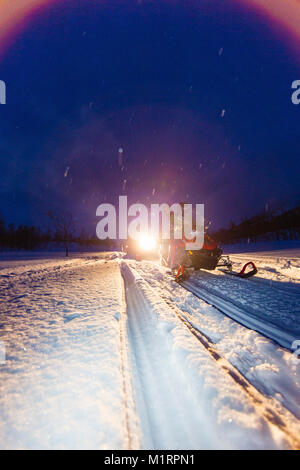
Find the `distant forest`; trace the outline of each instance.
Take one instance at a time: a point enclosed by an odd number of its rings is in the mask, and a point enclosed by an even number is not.
[[[14,224],[5,225],[4,221],[0,219],[0,250],[22,250],[29,251],[37,249],[46,249],[60,247],[64,248],[66,242],[64,233],[60,230],[48,230],[44,232],[39,228],[32,226],[20,225],[16,227]],[[89,236],[83,233],[79,236],[69,235],[68,245],[76,244],[78,248],[87,249],[90,247],[102,249],[110,249],[112,248],[110,240],[101,241],[95,236]]]
[[[229,228],[225,229],[223,228],[213,233],[212,235],[219,243],[228,244],[247,241],[254,242],[268,240],[300,240],[300,205],[294,208],[280,214],[272,213],[266,211],[250,218],[243,220],[240,224],[231,223]]]
[[[226,244],[241,242],[253,242],[267,240],[300,240],[300,205],[295,208],[280,214],[269,213],[267,211],[247,219],[238,224],[232,222],[229,228],[223,228],[211,234],[219,243]],[[60,246],[63,247],[65,243],[65,235],[62,230],[58,229],[43,231],[38,227],[22,225],[16,226],[12,223],[6,226],[4,221],[0,218],[0,250],[29,250],[55,248]],[[115,243],[109,240],[101,241],[95,236],[89,236],[82,232],[81,235],[74,236],[71,232],[67,243],[76,245],[78,249],[88,249],[89,247],[109,250],[115,248]]]

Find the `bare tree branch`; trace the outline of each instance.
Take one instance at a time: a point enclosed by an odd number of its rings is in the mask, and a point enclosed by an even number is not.
[[[65,245],[66,252],[66,256],[70,255],[69,254],[69,242],[75,230],[73,217],[71,213],[67,213],[58,215],[54,214],[52,211],[48,211],[48,213],[47,214],[52,221],[54,226],[56,230],[60,231],[62,234]]]

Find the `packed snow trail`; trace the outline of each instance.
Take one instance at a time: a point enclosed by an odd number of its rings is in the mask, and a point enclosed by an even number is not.
[[[166,339],[159,329],[160,326],[149,305],[138,288],[130,271],[123,266],[123,273],[125,282],[129,338],[131,349],[131,359],[134,370],[136,396],[140,419],[144,431],[143,442],[143,447],[149,449],[206,449],[215,448],[216,444],[213,432],[208,432],[207,427],[208,423],[203,416],[204,412],[191,388],[186,385],[186,381],[177,362],[172,355]]]
[[[11,449],[87,449],[128,448],[128,432],[125,413],[130,397],[124,397],[124,378],[121,372],[121,365],[124,360],[121,356],[120,333],[120,320],[124,307],[122,294],[123,284],[118,263],[114,261],[107,262],[96,257],[42,264],[37,270],[28,263],[27,272],[24,268],[18,275],[1,278],[0,340],[6,345],[6,363],[0,366],[0,448]],[[139,447],[135,434],[131,440],[131,447]],[[135,418],[130,415],[132,424]]]
[[[137,408],[143,432],[142,445],[148,448],[178,448],[179,441],[182,448],[263,448],[300,447],[298,437],[300,430],[299,422],[287,410],[262,395],[250,384],[225,360],[211,346],[207,347],[202,339],[188,328],[180,313],[176,315],[173,304],[168,304],[158,290],[150,285],[146,279],[138,274],[143,272],[143,266],[135,262],[123,262],[122,268],[126,289],[129,337],[132,362],[134,366],[134,386],[136,394]]]
[[[193,326],[199,330],[216,345],[220,353],[242,373],[258,390],[282,404],[300,420],[300,361],[291,353],[280,347],[270,340],[253,330],[249,330],[231,319],[212,306],[198,298],[183,287],[172,280],[170,276],[165,273],[166,269],[149,262],[136,263],[131,261],[131,265],[137,271],[138,275],[148,283],[161,298],[178,309],[183,317],[187,319]]]
[[[277,292],[275,287],[256,285],[252,285],[251,280],[231,279],[229,283],[222,276],[215,276],[209,273],[202,272],[197,275],[191,276],[189,280],[182,282],[182,286],[200,298],[217,308],[222,312],[243,325],[252,329],[277,342],[282,346],[291,349],[293,344],[300,336],[300,299],[299,292],[290,294],[286,292]]]
[[[117,254],[104,253],[72,257],[68,260],[58,256],[54,258],[0,262],[0,342],[6,346],[6,360],[0,366],[0,447],[4,449],[156,449],[185,448],[266,449],[297,448],[300,433],[299,362],[290,361],[293,355],[256,332],[243,327],[177,284],[165,273],[165,269],[152,263],[116,260]]]
[[[221,271],[210,272],[202,270],[192,273],[189,279],[182,282],[181,285],[200,298],[241,324],[254,330],[277,342],[282,346],[293,351],[293,345],[300,337],[300,284],[274,281],[264,282],[267,280],[258,278],[242,279],[225,274]]]

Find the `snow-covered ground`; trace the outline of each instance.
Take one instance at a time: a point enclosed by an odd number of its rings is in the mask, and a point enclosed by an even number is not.
[[[85,258],[50,260],[25,264],[13,262],[10,269],[6,263],[0,274],[1,300],[0,339],[6,346],[6,361],[0,368],[0,447],[7,448],[122,448],[126,442],[125,416],[119,412],[124,408],[123,381],[120,371],[121,358],[119,321],[123,310],[122,283],[118,263],[106,261],[95,256]]]
[[[244,280],[230,277],[219,271],[193,273],[187,286],[177,285],[164,268],[150,261],[136,262],[111,253],[73,254],[69,259],[53,254],[9,259],[8,254],[0,262],[0,354],[5,348],[6,358],[0,356],[0,448],[190,449],[300,448],[300,361],[293,352],[293,346],[284,348],[258,331],[248,328],[234,317],[234,312],[240,312],[294,338],[300,338],[300,250],[294,249],[292,255],[284,251],[232,255],[237,270],[248,258],[254,259],[260,271],[255,278]],[[208,303],[208,297],[222,299],[228,314]]]

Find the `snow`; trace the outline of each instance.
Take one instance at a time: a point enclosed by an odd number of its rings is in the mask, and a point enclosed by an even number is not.
[[[300,362],[292,351],[282,347],[258,332],[245,327],[173,281],[166,269],[153,262],[126,260],[118,253],[73,254],[68,260],[58,253],[28,255],[2,255],[0,266],[0,449],[276,449],[299,448],[300,422]],[[229,302],[238,302],[247,310],[249,304],[257,316],[263,312],[265,322],[300,333],[298,309],[300,252],[294,246],[288,254],[285,250],[250,253],[259,269],[258,276],[245,282],[216,271],[195,273],[197,288],[214,290]],[[236,253],[232,256],[237,267],[244,263],[250,254]]]
[[[288,447],[289,443],[278,429],[274,430],[272,423],[265,419],[264,413],[249,400],[249,396],[232,378],[228,371],[229,365],[223,368],[204,348],[199,348],[199,341],[192,336],[184,324],[174,315],[173,303],[167,303],[162,297],[155,286],[140,274],[144,271],[146,263],[141,265],[133,261],[129,262],[123,261],[123,268],[127,295],[129,299],[129,323],[132,315],[132,325],[129,329],[133,350],[131,354],[135,356],[138,381],[136,385],[138,411],[146,426],[143,437],[144,448],[219,448],[226,449],[269,448]],[[286,428],[295,428],[295,433],[299,432],[299,423],[292,415],[270,401],[265,406],[269,408],[280,409],[280,417],[286,419]],[[147,415],[145,400],[151,410],[151,416]],[[182,384],[177,380],[182,376]],[[167,435],[162,435],[167,429]],[[165,290],[166,284],[161,287]]]
[[[165,274],[165,269],[157,266],[154,267],[145,262],[141,264],[136,264],[137,271],[143,274],[148,283],[158,291],[160,295],[174,304],[183,312],[185,317],[217,345],[219,352],[223,355],[246,377],[262,392],[280,401],[300,419],[300,404],[299,400],[300,392],[300,361],[295,361],[292,353],[283,348],[278,347],[274,342],[254,331],[246,328],[229,318],[207,303],[199,299],[179,285],[171,281]],[[217,280],[221,280],[215,285],[216,290],[221,290],[221,281],[230,280],[231,284],[231,291],[227,290],[227,295],[232,298],[236,298],[238,292],[241,297],[244,292],[248,295],[249,284],[253,281],[228,278],[221,272]],[[214,274],[204,272],[198,275],[202,284],[202,277],[218,276]],[[262,305],[262,298],[258,297],[256,306]],[[263,313],[269,301],[265,299]],[[251,298],[255,303],[256,291]],[[271,292],[271,300],[276,295]],[[256,290],[256,284],[250,289]],[[276,309],[274,317],[279,315]],[[272,288],[276,294],[276,288]],[[285,309],[283,313],[285,319]]]
[[[124,440],[124,423],[119,412],[123,409],[123,386],[120,371],[120,332],[119,319],[123,309],[121,276],[117,262],[84,259],[55,262],[28,263],[27,272],[23,265],[16,268],[12,280],[1,278],[1,322],[0,337],[6,346],[6,364],[1,366],[0,423],[0,440],[2,448],[85,448],[122,448]]]

